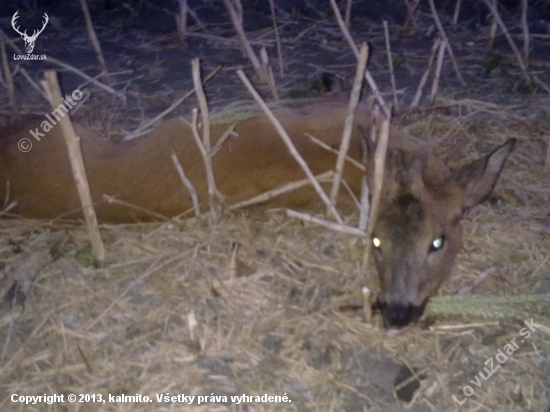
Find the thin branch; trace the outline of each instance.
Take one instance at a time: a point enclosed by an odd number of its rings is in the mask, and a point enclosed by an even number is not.
[[[349,147],[353,127],[356,109],[359,101],[364,74],[368,58],[369,50],[367,43],[363,43],[361,49],[358,63],[356,69],[356,74],[345,121],[342,139],[335,168],[335,174],[330,196],[331,205],[335,205],[338,194],[346,157]]]
[[[314,136],[304,131],[304,135],[309,138],[312,142],[316,144],[322,148],[337,155],[338,155],[339,151],[330,146],[318,139]],[[353,165],[360,170],[364,172],[366,169],[363,165],[354,159],[348,156],[346,156],[346,161],[350,162]]]
[[[270,6],[273,25],[276,39],[277,49],[280,77],[283,78],[284,76],[284,70],[282,58],[282,54],[281,43],[279,35],[279,31],[278,29],[276,15],[275,11],[274,0],[269,0]]]
[[[380,201],[384,177],[384,174],[386,155],[388,145],[390,124],[389,119],[385,118],[382,122],[379,136],[374,157],[375,166],[374,179],[374,188],[369,188],[372,192],[372,200],[369,219],[367,227],[367,239],[371,238],[377,217]],[[371,252],[371,246],[370,243],[366,250],[363,261],[363,268],[367,268]]]
[[[507,40],[517,60],[525,79],[526,83],[531,88],[533,84],[531,77],[528,72],[527,68],[519,51],[516,45],[504,23],[501,18],[497,8],[492,2],[488,0],[483,0],[490,9],[493,16],[496,20]]]
[[[305,221],[314,223],[323,226],[332,230],[361,237],[366,237],[365,232],[350,226],[346,226],[342,224],[337,224],[333,222],[314,217],[310,215],[292,210],[286,208],[286,215],[289,217],[294,217]]]
[[[439,32],[442,39],[446,41],[447,48],[450,56],[453,67],[457,77],[463,86],[467,85],[466,84],[462,77],[455,58],[452,48],[445,31],[439,18],[439,16],[435,7],[434,0],[428,0],[432,13],[435,22]]]
[[[250,199],[231,205],[228,209],[233,210],[240,208],[247,207],[256,204],[265,202],[271,199],[280,195],[297,189],[311,184],[310,178],[306,178],[301,180],[289,183],[281,186],[277,188],[261,194]],[[315,179],[319,182],[328,182],[333,179],[334,173],[331,169],[328,171],[323,173],[315,176]]]
[[[80,146],[80,139],[77,135],[71,122],[70,117],[68,115],[60,117],[59,122],[67,148],[73,175],[76,184],[89,237],[96,266],[102,267],[104,263],[106,253],[99,229],[97,218],[91,193],[85,168],[82,153]],[[57,79],[57,73],[53,70],[49,70],[45,72],[45,79],[43,86],[49,98],[51,105],[54,109],[63,105],[62,98]]]
[[[182,97],[177,100],[169,107],[162,112],[139,127],[134,131],[127,135],[122,139],[124,141],[133,139],[149,132],[149,127],[160,120],[179,106],[182,102],[196,92],[194,88],[185,93]],[[219,66],[214,69],[204,78],[203,83],[205,83],[215,75],[223,66]]]
[[[2,63],[3,70],[5,74],[5,79],[7,87],[10,104],[13,113],[17,113],[17,105],[15,97],[15,91],[13,79],[10,67],[8,62],[6,50],[4,42],[4,35],[0,39],[0,51]]]
[[[263,110],[283,140],[292,155],[310,180],[317,193],[328,208],[330,212],[339,224],[343,222],[334,205],[330,201],[330,200],[318,182],[316,181],[314,176],[307,164],[297,151],[291,139],[281,124],[254,88],[242,70],[237,70],[238,75],[251,94]]]
[[[356,58],[359,59],[359,51],[342,17],[337,5],[336,0],[330,0],[330,2],[340,28],[352,50]]]
[[[442,40],[440,44],[437,62],[434,78],[432,83],[432,87],[430,97],[430,104],[433,104],[438,88],[440,78],[441,74],[444,57],[446,46],[446,40]]]
[[[200,212],[199,203],[197,193],[192,183],[186,175],[182,166],[176,154],[172,151],[171,158],[178,173],[182,182],[188,190],[192,200],[193,208],[195,216],[199,216]]]
[[[431,49],[428,65],[422,77],[416,92],[414,99],[411,104],[410,109],[417,107],[422,96],[423,91],[427,82],[428,77],[432,67],[436,52],[440,48],[440,44],[441,40],[437,38],[434,43]]]
[[[524,58],[527,65],[529,61],[530,47],[530,39],[528,23],[528,0],[522,0],[522,8],[521,19],[522,27],[524,42],[523,46]]]
[[[390,37],[389,33],[388,24],[386,20],[384,20],[383,23],[386,42],[386,50],[388,58],[388,64],[390,72],[390,77],[393,97],[395,110],[399,111],[397,96],[396,89],[396,84],[394,70],[392,55],[391,50]]]
[[[202,131],[203,133],[202,138],[203,144],[207,152],[210,153],[211,148],[210,139],[210,121],[209,110],[201,79],[200,70],[200,63],[199,58],[194,58],[191,63],[192,67],[192,74],[193,82],[199,105],[201,115],[202,125]]]
[[[86,0],[80,0],[81,5],[85,19],[88,35],[89,36],[101,69],[105,74],[108,84],[112,81],[108,73],[108,69],[104,59],[101,47],[96,35],[91,18],[88,6]]]
[[[214,199],[217,198],[221,201],[223,201],[224,197],[218,189],[215,183],[214,175],[212,167],[210,154],[207,150],[202,141],[199,134],[198,127],[198,113],[197,109],[193,109],[192,114],[192,122],[191,124],[192,134],[198,147],[204,162],[207,180],[209,197],[209,201],[210,209],[213,216],[215,213],[215,208]]]
[[[224,3],[230,15],[231,20],[240,40],[241,45],[244,49],[254,68],[261,82],[267,84],[268,82],[267,73],[265,73],[258,58],[254,52],[247,38],[246,34],[242,25],[242,9],[240,16],[236,7],[232,4],[231,0],[223,0]]]

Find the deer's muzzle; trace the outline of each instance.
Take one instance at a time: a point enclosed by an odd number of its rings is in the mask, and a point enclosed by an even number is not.
[[[415,305],[408,303],[406,304],[398,302],[387,303],[387,302],[378,301],[377,305],[382,315],[386,327],[400,327],[405,326],[418,320],[422,315],[427,302],[427,298],[421,305]]]

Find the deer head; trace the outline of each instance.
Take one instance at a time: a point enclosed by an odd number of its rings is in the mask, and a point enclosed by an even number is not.
[[[16,27],[16,21],[19,16],[17,10],[12,18],[12,21],[11,21],[13,29],[19,34],[20,34],[25,43],[25,47],[28,54],[32,53],[35,45],[35,42],[40,33],[43,31],[49,20],[47,13],[44,13],[44,20],[42,28],[39,30],[34,30],[31,36],[26,35],[26,29],[23,33],[19,30],[19,26]]]
[[[470,163],[445,177],[435,186],[426,181],[427,155],[410,153],[398,148],[388,149],[378,216],[374,223],[372,234],[374,262],[379,275],[380,287],[377,303],[387,327],[403,326],[415,321],[421,316],[429,297],[434,295],[451,270],[452,264],[462,245],[462,233],[460,221],[465,211],[486,199],[492,191],[508,155],[516,142],[511,139],[488,155]],[[369,186],[373,188],[374,158],[375,144],[365,137],[368,152],[367,177]]]

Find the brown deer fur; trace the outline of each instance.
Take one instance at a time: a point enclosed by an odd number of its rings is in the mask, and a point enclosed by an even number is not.
[[[415,320],[420,315],[429,296],[433,295],[448,274],[461,245],[460,219],[465,209],[474,206],[488,196],[514,143],[509,142],[491,154],[453,173],[448,170],[443,161],[409,137],[391,128],[379,218],[374,227],[374,236],[381,242],[375,253],[381,288],[378,301],[387,325],[403,325]],[[207,205],[207,189],[203,162],[187,124],[180,119],[173,119],[163,123],[149,134],[128,142],[107,141],[77,125],[89,181],[99,220],[105,222],[129,222],[155,219],[147,210],[168,217],[173,217],[191,209],[190,196],[181,182],[169,155],[176,153],[187,175],[197,190],[203,211]],[[0,130],[0,183],[4,188],[9,181],[9,200],[19,203],[10,213],[33,218],[75,218],[81,216],[80,205],[60,127],[56,126],[37,142],[29,134],[46,118],[34,116],[9,129]],[[216,182],[228,205],[245,200],[286,183],[306,177],[265,115],[240,121],[235,127],[238,137],[229,137],[212,161]],[[310,105],[289,110],[276,115],[315,175],[334,168],[336,156],[311,142],[303,133],[308,132],[337,150],[340,143],[347,106],[346,99],[329,98]],[[267,201],[261,208],[277,207],[306,208],[321,204],[312,188],[303,188]],[[346,164],[344,178],[355,193],[359,192],[362,174],[354,165]],[[361,104],[356,112],[356,123],[368,131],[371,124],[371,111]],[[361,159],[361,134],[355,126],[349,152],[350,157]],[[367,139],[369,157],[367,179],[372,182],[374,144]],[[21,138],[28,138],[34,143],[31,151],[23,154],[16,145]],[[109,204],[103,198],[103,193],[142,208],[137,209],[118,204]],[[212,146],[229,125],[212,127]],[[338,206],[349,204],[349,198],[342,189]],[[438,237],[443,239],[442,246],[435,251],[431,245]],[[0,201],[4,205],[7,190],[0,195]]]

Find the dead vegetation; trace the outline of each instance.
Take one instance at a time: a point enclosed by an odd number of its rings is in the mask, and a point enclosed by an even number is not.
[[[550,316],[505,317],[501,320],[440,318],[389,338],[379,326],[362,321],[360,288],[366,284],[376,291],[376,273],[360,269],[365,247],[363,239],[286,217],[281,211],[257,215],[231,211],[214,221],[200,217],[154,224],[99,225],[107,251],[105,268],[95,269],[85,228],[78,224],[58,221],[0,220],[0,285],[6,297],[1,310],[0,409],[18,411],[20,405],[10,402],[10,395],[75,394],[147,395],[153,403],[79,403],[60,405],[26,405],[24,410],[116,411],[185,410],[185,402],[159,403],[155,395],[205,396],[208,400],[199,406],[195,398],[193,410],[219,411],[327,411],[454,410],[465,396],[462,389],[468,384],[474,391],[461,410],[547,411],[550,385]],[[464,157],[474,158],[507,138],[514,137],[520,142],[504,170],[492,198],[469,213],[464,221],[464,248],[440,294],[449,295],[469,284],[481,301],[484,294],[518,295],[550,292],[550,171],[549,98],[516,94],[506,97],[485,92],[495,84],[508,79],[491,79],[470,88],[467,99],[453,96],[453,86],[444,87],[433,105],[412,116],[396,118],[415,137],[427,143],[454,166]],[[490,378],[472,383],[494,355],[516,338],[519,347]],[[84,109],[99,130],[108,127],[121,114],[100,115],[109,109],[92,98]],[[292,403],[252,402],[237,404],[230,397],[244,395],[288,396]],[[317,34],[339,40],[332,43],[321,42],[324,48],[346,50],[346,44],[333,25]],[[286,83],[279,81],[279,93],[287,97],[300,80],[287,74]],[[520,330],[531,318],[539,327],[521,344]],[[485,69],[489,62],[468,61],[469,75]],[[271,31],[250,36],[253,42],[273,43]],[[358,213],[342,217],[345,223],[357,227]],[[419,53],[409,58],[427,64],[428,55]],[[456,76],[449,61],[444,77]],[[209,42],[223,41],[210,31]],[[526,72],[517,70],[518,84]],[[370,35],[383,33],[381,24]],[[337,66],[326,65],[325,69],[336,72]],[[241,99],[245,89],[234,92]]]

